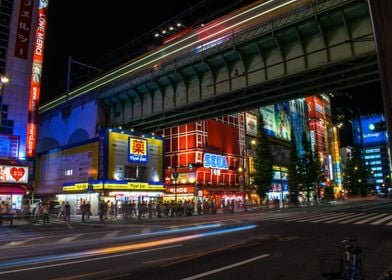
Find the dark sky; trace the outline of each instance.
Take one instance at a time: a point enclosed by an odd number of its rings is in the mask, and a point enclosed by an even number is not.
[[[48,26],[43,70],[41,104],[65,92],[67,76],[67,59],[69,55],[75,60],[107,70],[111,69],[130,58],[135,53],[159,42],[153,36],[156,31],[179,21],[188,26],[195,26],[203,22],[207,22],[213,18],[234,8],[254,1],[251,0],[201,0],[163,1],[139,1],[136,8],[133,1],[115,0],[108,1],[88,0],[50,0],[49,5]],[[347,90],[353,97],[353,103],[346,106],[357,104],[362,114],[369,114],[383,111],[379,82],[369,85]],[[73,86],[93,78],[98,72],[72,64],[72,76]]]
[[[136,9],[134,1],[116,0],[105,1],[91,0],[50,0],[49,5],[47,33],[43,71],[41,104],[61,93],[65,92],[67,76],[67,59],[70,55],[74,60],[101,68],[108,69],[114,68],[113,58],[124,58],[157,42],[153,35],[155,31],[179,21],[188,26],[200,22],[207,22],[209,18],[213,18],[216,13],[222,13],[235,7],[250,2],[249,0],[192,0],[170,1],[138,1]],[[74,85],[78,83],[80,76],[92,78],[96,72],[91,69],[89,74],[87,68],[82,69],[76,64],[72,64]]]

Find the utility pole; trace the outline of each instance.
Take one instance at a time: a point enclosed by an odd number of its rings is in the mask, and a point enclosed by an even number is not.
[[[68,56],[68,60],[67,75],[67,80],[66,89],[67,93],[69,92],[71,84],[71,75],[72,63],[74,63],[80,65],[80,66],[96,70],[100,75],[103,71],[104,73],[104,70],[87,64],[77,61],[72,59],[72,56]]]

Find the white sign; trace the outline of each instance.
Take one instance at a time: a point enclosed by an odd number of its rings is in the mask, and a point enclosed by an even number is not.
[[[226,156],[219,155],[207,153],[205,153],[204,156],[204,167],[209,167],[217,169],[229,169]]]
[[[0,165],[0,182],[3,183],[27,183],[28,181],[28,167],[24,166],[16,166]]]

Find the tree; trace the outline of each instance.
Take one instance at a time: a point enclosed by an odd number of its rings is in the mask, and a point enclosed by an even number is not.
[[[306,192],[307,201],[309,202],[311,193],[314,193],[314,188],[316,181],[317,174],[316,169],[316,165],[312,148],[306,132],[303,132],[302,145],[303,143],[304,152],[301,156],[300,161],[300,167],[301,179],[303,187]]]
[[[261,111],[258,116],[257,129],[257,139],[255,149],[255,158],[254,162],[255,172],[251,175],[253,175],[254,183],[256,186],[256,191],[262,202],[265,198],[268,191],[269,192],[271,188],[272,183],[273,171],[273,159],[268,137],[264,130],[264,121]]]
[[[287,173],[289,190],[290,190],[290,201],[296,205],[298,205],[298,197],[301,190],[300,187],[301,180],[300,167],[299,157],[297,148],[296,141],[293,128],[291,128],[291,145],[290,149],[288,169]]]
[[[315,164],[314,177],[317,195],[318,200],[321,196],[321,182],[325,182],[326,178],[321,162],[322,162],[318,152],[314,148],[314,160]]]
[[[343,180],[344,186],[347,191],[349,196],[359,196],[357,195],[366,196],[369,189],[368,179],[369,173],[363,161],[360,151],[353,150],[351,159],[348,159],[345,165]]]

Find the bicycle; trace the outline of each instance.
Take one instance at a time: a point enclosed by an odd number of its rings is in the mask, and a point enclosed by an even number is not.
[[[341,270],[343,279],[348,280],[360,280],[364,279],[363,273],[362,254],[362,249],[356,242],[358,241],[355,239],[346,238],[341,241],[341,265],[342,263]]]

